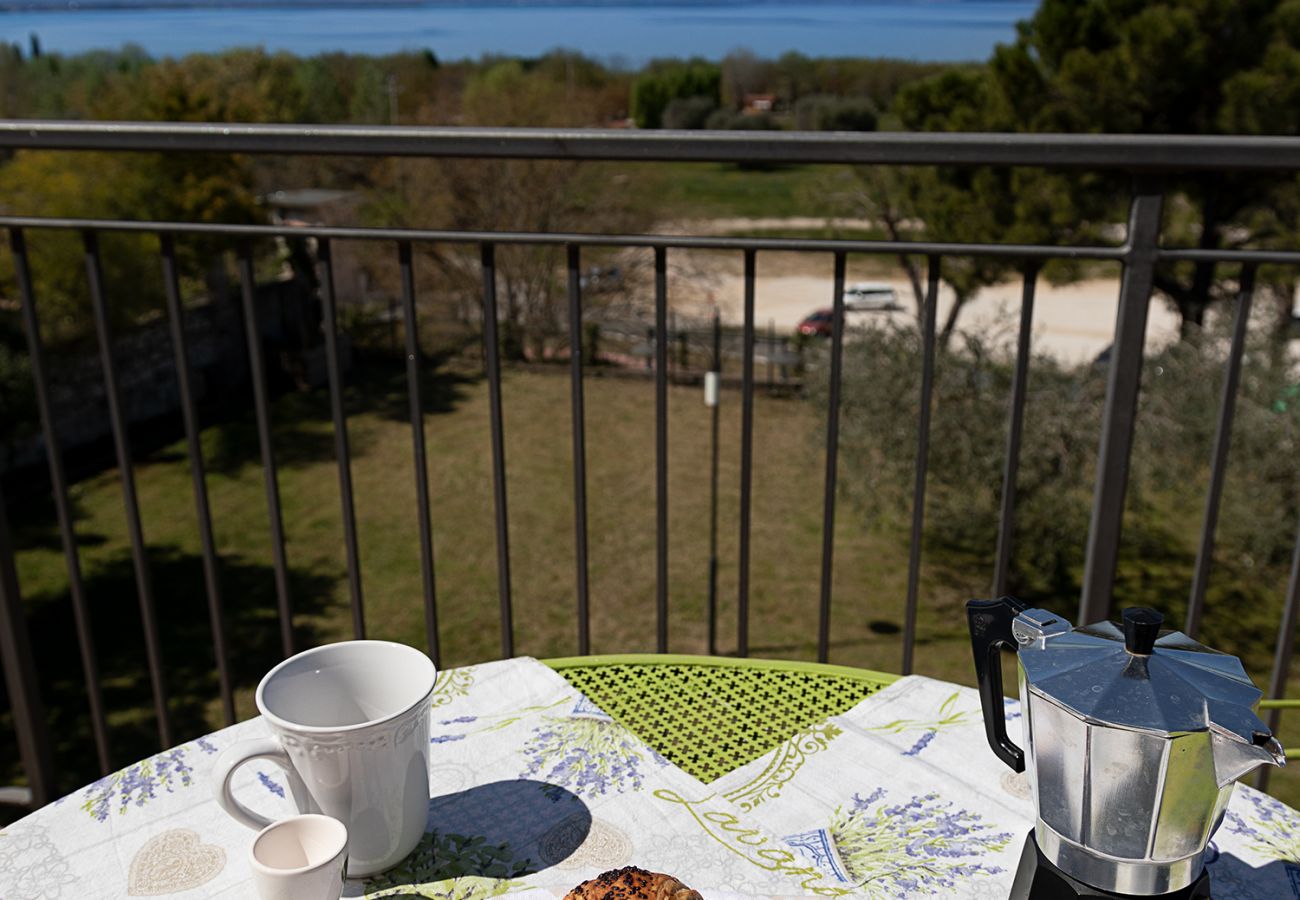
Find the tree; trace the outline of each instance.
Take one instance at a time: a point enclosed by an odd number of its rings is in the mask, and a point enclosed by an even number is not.
[[[1027,243],[1082,242],[1099,232],[1093,216],[1081,215],[1064,183],[1073,176],[1033,169],[930,167],[860,167],[855,170],[857,189],[844,198],[847,214],[866,218],[882,227],[891,240],[923,239],[962,243]],[[959,68],[904,86],[895,98],[892,113],[903,126],[912,130],[976,130],[988,127],[982,111],[990,104],[991,76],[986,68]],[[948,348],[963,310],[984,288],[1000,283],[1017,270],[1015,261],[987,256],[945,256],[939,275],[953,297],[938,335],[940,349]],[[910,279],[919,318],[926,289],[926,263],[922,255],[900,254],[899,262]],[[1068,262],[1055,264],[1046,273],[1053,278],[1070,277],[1078,268]]]
[[[21,48],[16,44],[0,43],[0,115],[7,118],[15,116],[20,111],[22,104],[22,77],[24,66]]]
[[[243,223],[261,219],[244,159],[230,154],[106,154],[22,152],[0,168],[0,207],[10,212],[42,215],[210,223]],[[134,50],[119,55],[87,54],[64,63],[58,55],[29,62],[22,76],[69,104],[79,113],[101,118],[182,121],[268,121],[295,118],[298,96],[291,86],[296,60],[288,55],[269,56],[259,51],[238,51],[218,56],[197,56],[155,64]],[[32,233],[28,242],[36,291],[47,339],[53,343],[76,341],[89,335],[88,298],[80,237],[72,232]],[[160,308],[162,289],[156,238],[148,235],[108,234],[101,237],[101,256],[112,315],[125,328],[145,313]],[[223,239],[186,238],[176,245],[183,280],[206,280],[209,295],[220,299],[228,284],[223,257],[230,244]],[[12,291],[12,260],[0,256],[0,284]]]
[[[712,130],[747,130],[751,131],[772,130],[781,130],[781,124],[773,115],[767,112],[748,113],[736,112],[726,109],[718,109],[709,115],[705,127]],[[742,164],[742,167],[753,167],[757,164]]]
[[[860,189],[853,193],[854,211],[881,225],[891,241],[916,240],[918,232],[928,238],[962,242],[985,242],[1007,233],[1012,226],[1006,221],[1016,215],[1014,207],[1006,202],[1008,187],[1002,174],[993,170],[939,171],[931,169],[856,168],[855,172]],[[952,294],[952,302],[938,332],[938,347],[943,350],[949,346],[962,310],[982,289],[1003,282],[1013,265],[1005,259],[983,256],[945,256],[941,262],[940,277]],[[907,275],[915,298],[918,327],[923,316],[928,274],[924,256],[900,253],[897,260]]]
[[[414,162],[404,188],[391,191],[383,216],[388,224],[428,225],[435,222],[453,229],[526,232],[639,231],[645,228],[644,216],[619,203],[619,194],[610,191],[606,170],[570,162],[542,160],[441,160]],[[568,65],[528,68],[512,59],[495,64],[467,80],[462,98],[462,119],[469,124],[515,124],[541,127],[588,123],[603,103],[603,84],[570,77]],[[495,251],[498,311],[506,355],[542,357],[566,340],[567,329],[564,260],[560,248],[502,244]],[[462,301],[462,311],[474,317],[483,291],[478,249],[445,245],[421,245],[420,249],[439,272],[439,283]]]
[[[937,359],[933,385],[936,414],[932,421],[924,538],[929,557],[959,577],[980,579],[961,588],[983,592],[996,539],[1005,445],[1006,400],[1013,369],[1006,347],[977,332]],[[1034,413],[1027,417],[1018,478],[1016,512],[1017,531],[1034,539],[1016,541],[1008,590],[1036,603],[1068,596],[1077,589],[1091,499],[1084,474],[1096,449],[1092,430],[1098,422],[1105,375],[1093,369],[1066,370],[1050,358],[1034,358]],[[844,349],[840,451],[847,475],[841,482],[849,503],[887,533],[906,521],[911,512],[921,349],[918,327],[886,325],[860,328]],[[819,386],[823,400],[828,386]]]
[[[1049,132],[1123,132],[1147,134],[1298,134],[1300,123],[1300,0],[1165,0],[1156,4],[1131,0],[1044,0],[1034,17],[1019,24],[1016,42],[998,47],[986,68],[966,75],[952,72],[902,90],[898,107],[907,126],[914,129]],[[1172,203],[1165,232],[1204,249],[1294,243],[1297,230],[1269,212],[1294,205],[1295,182],[1274,177],[1210,173],[1181,176],[1165,188],[1185,200],[1185,215]],[[1184,337],[1200,331],[1207,307],[1230,291],[1211,263],[1160,268],[1154,286],[1172,301],[1182,318]],[[1058,179],[1057,212],[1068,210],[1079,220],[1102,215],[1118,218],[1115,201],[1129,186],[1111,179]],[[1289,273],[1271,272],[1264,280],[1291,280]],[[1050,228],[1054,215],[1041,220]]]
[[[1252,671],[1266,670],[1294,546],[1296,518],[1300,513],[1300,412],[1293,363],[1273,360],[1266,347],[1268,335],[1252,334],[1247,345],[1248,364],[1240,383],[1231,459],[1223,495],[1206,610],[1206,628],[1220,648],[1243,655]],[[1140,427],[1135,436],[1116,594],[1129,604],[1155,606],[1180,622],[1197,549],[1206,466],[1229,346],[1230,322],[1212,316],[1203,340],[1176,343],[1160,351],[1142,370]],[[925,605],[945,611],[954,599],[988,591],[999,520],[1006,436],[1007,398],[1014,369],[1014,348],[1005,337],[974,329],[936,360],[923,538],[926,564],[941,588]],[[1106,381],[1105,368],[1093,365],[1064,366],[1052,357],[1033,357],[1016,486],[1013,541],[1006,591],[1033,604],[1070,614],[1081,584]],[[884,323],[860,328],[844,347],[840,444],[844,497],[885,539],[905,532],[912,505],[921,346],[916,326]],[[813,384],[817,401],[826,402],[829,385],[824,378]]]
[[[661,128],[663,112],[672,101],[680,98],[707,97],[713,100],[715,107],[721,100],[721,72],[717,65],[701,60],[692,60],[686,63],[657,61],[651,63],[646,72],[633,81],[631,97],[631,115],[639,128]]]
[[[662,115],[662,124],[666,129],[700,129],[706,127],[711,116],[718,108],[712,97],[702,96],[686,98],[675,98],[665,108]]]
[[[139,170],[119,154],[81,154],[73,161],[63,154],[47,152],[22,152],[0,169],[0,209],[12,214],[117,218],[136,218],[148,187]],[[28,236],[28,258],[45,340],[55,347],[87,339],[92,330],[83,246],[77,232],[32,230]],[[101,261],[110,313],[118,326],[128,326],[145,311],[161,307],[162,291],[156,240],[146,235],[108,234],[101,237]],[[18,300],[12,255],[0,254],[0,295]]]
[[[812,95],[801,98],[795,105],[796,125],[802,130],[833,131],[875,131],[877,124],[877,113],[873,103],[866,98],[837,97],[830,95]]]
[[[723,60],[721,66],[721,102],[724,107],[740,110],[745,104],[746,94],[763,92],[768,86],[771,79],[771,63],[758,58],[752,51],[741,49],[729,53]]]

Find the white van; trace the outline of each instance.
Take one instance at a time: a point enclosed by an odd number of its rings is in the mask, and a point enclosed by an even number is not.
[[[843,295],[843,302],[846,310],[855,311],[887,311],[899,309],[896,290],[888,283],[864,282],[847,285]]]

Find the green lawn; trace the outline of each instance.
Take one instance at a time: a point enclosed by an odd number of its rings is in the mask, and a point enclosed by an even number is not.
[[[516,652],[545,658],[576,653],[574,546],[568,379],[556,373],[506,373],[504,395]],[[655,607],[654,417],[652,383],[592,376],[587,389],[592,651],[653,651]],[[815,657],[821,543],[823,454],[819,440],[820,411],[804,400],[756,398],[750,651],[755,655],[806,660]],[[429,379],[426,417],[441,635],[445,664],[459,665],[500,655],[487,386],[475,378],[441,375]],[[354,482],[369,636],[425,646],[411,445],[404,384],[397,371],[380,367],[358,372],[349,396]],[[221,725],[189,476],[181,443],[141,459],[136,469],[178,741]],[[282,396],[273,410],[299,646],[351,636],[336,470],[326,396],[323,392]],[[250,419],[208,427],[203,434],[241,717],[254,714],[250,694],[261,674],[278,658],[279,644],[262,473]],[[155,737],[123,511],[115,471],[84,480],[74,490],[79,540],[118,765],[153,752]],[[63,565],[51,510],[36,504],[15,511],[22,588],[27,597],[65,792],[96,774]],[[831,662],[898,671],[907,567],[905,528],[872,529],[853,508],[842,503],[836,529]],[[705,652],[708,549],[708,414],[697,388],[674,387],[669,399],[670,651]],[[928,561],[923,569],[917,669],[922,673],[969,683],[971,670],[962,602],[987,590],[986,566],[955,574]],[[735,652],[740,395],[723,392],[719,579],[721,652]],[[0,745],[0,760],[14,770],[13,745]],[[1286,774],[1273,782],[1285,797],[1295,788]],[[1286,734],[1300,738],[1294,721]]]
[[[765,169],[749,169],[730,164],[712,163],[648,163],[610,166],[610,177],[614,182],[626,184],[631,194],[626,198],[633,207],[648,209],[656,219],[760,218],[825,215],[825,203],[852,174],[848,166],[782,166]]]

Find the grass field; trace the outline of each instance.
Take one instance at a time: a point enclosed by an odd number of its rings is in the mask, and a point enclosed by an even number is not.
[[[568,379],[558,371],[506,373],[504,399],[516,653],[545,657],[576,653],[574,544]],[[598,652],[654,651],[655,591],[654,419],[652,383],[592,376],[587,389],[592,650]],[[807,400],[756,398],[750,651],[757,656],[810,659],[815,656],[821,546],[823,453],[819,440],[822,412]],[[443,373],[428,380],[426,417],[443,664],[457,665],[499,656],[498,605],[487,391],[483,381]],[[397,369],[378,365],[357,372],[347,398],[368,636],[425,646],[410,433],[404,384]],[[188,467],[179,442],[138,461],[136,473],[163,638],[163,654],[179,741],[221,725]],[[298,646],[351,637],[336,465],[324,391],[281,396],[273,410]],[[251,418],[208,427],[203,436],[241,719],[254,714],[250,693],[263,672],[278,659],[279,643],[262,472]],[[111,470],[75,486],[78,534],[118,765],[157,749],[118,477]],[[64,791],[94,777],[94,759],[62,559],[51,509],[31,503],[16,515],[21,585],[28,601]],[[836,528],[831,662],[898,671],[907,563],[906,528],[871,528],[853,508],[842,504]],[[674,387],[669,398],[669,536],[670,651],[706,652],[710,422],[698,388]],[[963,576],[928,559],[922,569],[918,671],[969,683],[971,671],[962,602],[987,590],[986,567],[969,567]],[[720,652],[735,649],[740,410],[738,393],[724,391],[721,423]],[[1286,775],[1274,781],[1283,797],[1294,789]],[[17,760],[12,746],[0,745],[0,761]]]
[[[759,218],[826,215],[826,202],[845,181],[854,178],[848,166],[781,166],[764,169],[743,168],[732,164],[708,163],[647,163],[609,167],[611,181],[628,185],[631,194],[625,198],[633,207],[647,209],[657,219]]]

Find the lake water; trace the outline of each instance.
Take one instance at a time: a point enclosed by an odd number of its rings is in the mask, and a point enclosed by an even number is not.
[[[663,4],[641,2],[567,3],[416,3],[398,6],[298,6],[288,3],[243,8],[205,4],[187,8],[155,8],[127,3],[123,8],[77,9],[75,1],[59,9],[0,9],[0,40],[27,45],[29,34],[37,34],[45,50],[69,53],[136,43],[156,57],[255,45],[304,55],[333,50],[374,54],[429,47],[442,59],[476,58],[485,53],[532,56],[557,48],[574,49],[599,59],[638,65],[653,57],[698,55],[715,60],[740,47],[768,57],[794,50],[813,56],[862,56],[947,61],[986,59],[996,44],[1014,39],[1014,22],[1032,15],[1038,3],[1019,0],[917,0],[913,2],[707,2]]]

